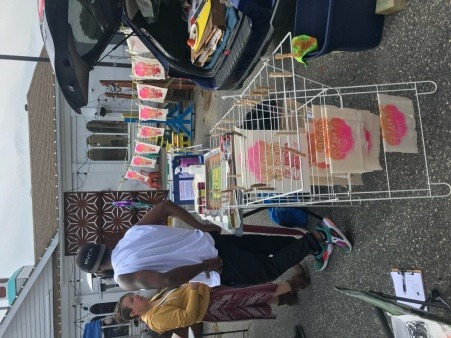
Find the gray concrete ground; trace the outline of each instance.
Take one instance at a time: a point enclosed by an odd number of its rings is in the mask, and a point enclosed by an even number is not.
[[[333,253],[328,269],[320,273],[311,270],[312,286],[299,294],[300,302],[297,306],[276,308],[277,320],[253,321],[206,326],[211,331],[222,331],[249,328],[248,337],[294,337],[294,325],[302,324],[308,337],[357,337],[385,337],[382,328],[370,305],[342,294],[332,288],[337,285],[363,290],[375,290],[392,294],[393,290],[389,272],[392,267],[422,268],[427,291],[435,287],[451,302],[451,274],[450,255],[451,231],[450,227],[451,211],[451,197],[441,199],[426,199],[364,202],[361,206],[349,208],[337,207],[323,208],[313,210],[323,215],[330,215],[354,240],[354,251],[348,255],[338,250]],[[343,86],[425,80],[434,80],[438,86],[437,93],[421,98],[421,106],[431,182],[451,182],[449,169],[451,159],[450,138],[451,120],[448,115],[450,111],[450,37],[451,6],[449,1],[431,0],[409,0],[404,10],[386,17],[382,42],[379,47],[365,52],[349,53],[335,53],[311,60],[307,68],[301,66],[296,69],[301,75],[331,86]],[[221,96],[230,93],[220,92],[203,92],[199,90],[195,93],[196,115],[196,144],[203,143],[208,146],[207,133],[230,107],[230,102],[221,100]],[[246,219],[247,224],[274,225],[265,211]],[[304,263],[310,267],[313,259],[307,258]],[[313,219],[309,225],[309,230],[315,226]],[[223,337],[242,337],[238,334]],[[412,169],[418,164],[412,161]],[[267,54],[274,49],[271,45]]]

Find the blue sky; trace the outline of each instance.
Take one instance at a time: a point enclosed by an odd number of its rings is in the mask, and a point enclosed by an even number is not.
[[[0,124],[0,133],[1,137],[0,150],[1,163],[0,168],[0,255],[0,278],[9,276],[21,266],[34,264],[33,230],[32,224],[31,197],[28,127],[27,113],[24,108],[26,101],[26,96],[35,66],[32,62],[0,60]],[[15,55],[39,56],[43,43],[40,35],[37,11],[37,0],[2,0],[2,10],[0,14],[0,29],[2,33],[0,39],[0,54]]]

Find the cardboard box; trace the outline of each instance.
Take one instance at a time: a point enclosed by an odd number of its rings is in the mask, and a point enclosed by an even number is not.
[[[376,7],[376,14],[390,14],[400,10],[404,8],[405,6],[405,0],[377,0]]]
[[[210,40],[214,35],[217,29],[222,29],[220,30],[225,31],[226,27],[225,12],[225,5],[218,0],[211,0],[211,9],[209,17],[202,37],[199,43],[199,47],[196,49],[191,49],[191,61],[194,62],[197,58],[203,54],[207,45]],[[214,51],[210,51],[212,52],[207,55],[209,55]]]

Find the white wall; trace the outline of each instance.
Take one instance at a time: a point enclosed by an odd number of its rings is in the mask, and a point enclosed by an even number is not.
[[[81,109],[82,115],[74,113],[64,99],[60,100],[59,109],[60,113],[62,142],[61,146],[64,177],[64,191],[139,190],[150,190],[147,185],[137,180],[123,180],[131,158],[126,161],[93,161],[87,160],[87,138],[90,134],[86,128],[86,124],[92,119],[122,121],[122,112],[137,111],[137,107],[132,100],[112,98],[102,95],[109,90],[100,84],[100,80],[131,80],[131,68],[116,68],[96,66],[90,73],[89,86],[89,97],[87,106]],[[101,62],[131,63],[124,46],[121,46]],[[132,154],[133,141],[136,135],[137,124],[133,123],[129,125],[130,145],[129,154]],[[110,111],[106,116],[102,117],[98,114],[102,106],[107,107]],[[149,171],[159,171],[158,166],[154,168],[135,168]],[[110,45],[105,51],[111,50],[115,45]]]

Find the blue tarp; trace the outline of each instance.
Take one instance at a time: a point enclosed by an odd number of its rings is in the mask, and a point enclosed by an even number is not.
[[[97,320],[89,323],[86,323],[84,329],[83,338],[100,338],[102,337],[101,330],[101,320]]]

